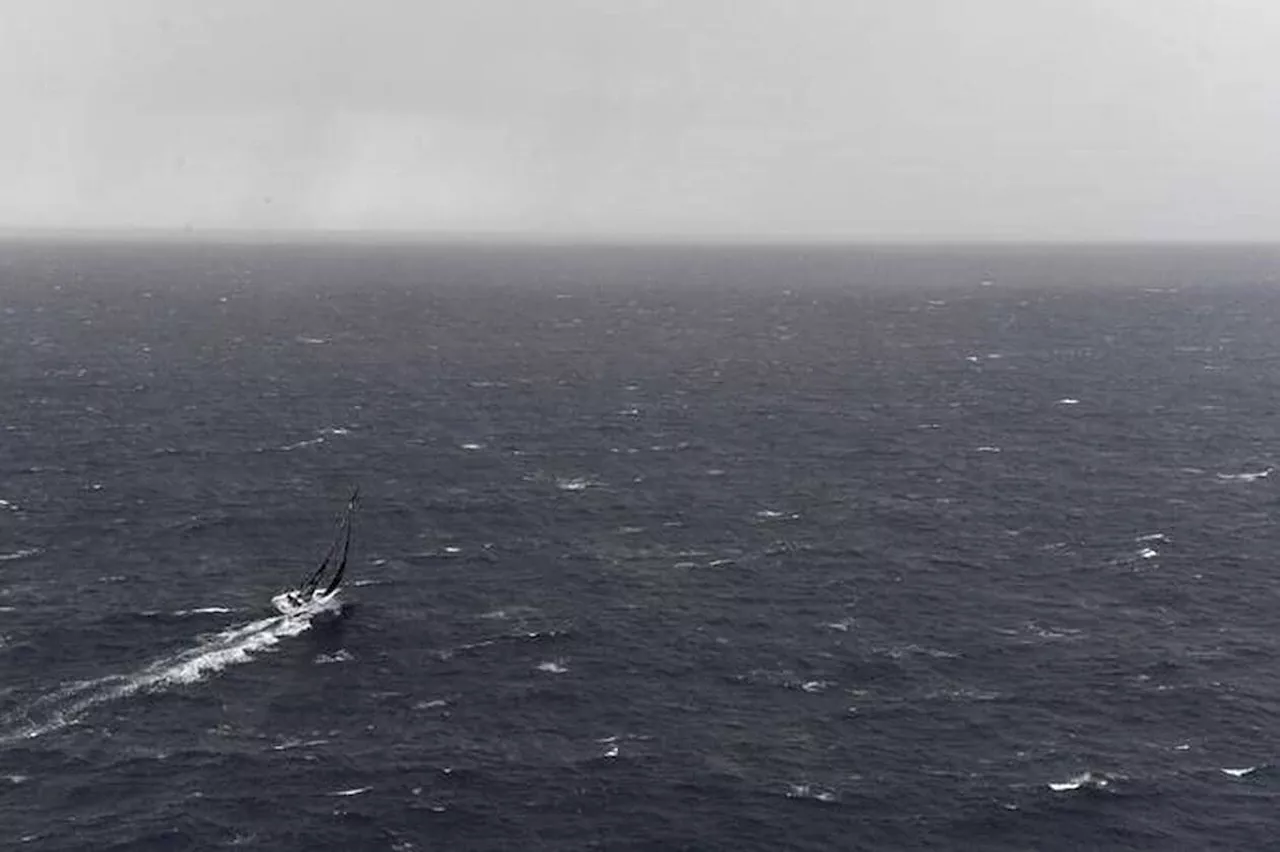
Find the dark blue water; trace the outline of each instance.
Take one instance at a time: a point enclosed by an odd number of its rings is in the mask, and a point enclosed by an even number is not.
[[[251,849],[1242,849],[1273,843],[1280,773],[1276,492],[1280,431],[1280,251],[1257,249],[536,249],[8,244],[0,254],[0,848],[40,850]],[[267,602],[322,555],[349,485],[365,490],[342,619],[325,623],[273,616]]]

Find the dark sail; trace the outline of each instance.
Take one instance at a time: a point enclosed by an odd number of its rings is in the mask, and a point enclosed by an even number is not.
[[[341,557],[338,568],[334,575],[333,579],[323,592],[326,595],[330,594],[336,590],[342,579],[347,565],[352,531],[351,517],[349,514],[346,526],[346,535],[343,544]]]
[[[318,588],[326,571],[329,567],[334,557],[341,547],[341,557],[334,576],[325,589],[323,594],[328,594],[336,590],[345,572],[350,546],[352,527],[352,520],[359,494],[358,486],[352,494],[339,521],[339,529],[320,564],[301,584],[300,589],[304,596],[309,596]]]

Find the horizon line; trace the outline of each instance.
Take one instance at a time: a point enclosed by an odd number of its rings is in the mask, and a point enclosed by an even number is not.
[[[255,244],[312,244],[331,241],[337,244],[394,244],[433,246],[622,247],[896,248],[929,247],[967,248],[1070,247],[1280,247],[1280,235],[1272,239],[1248,238],[1125,237],[1093,238],[1046,237],[1026,238],[941,236],[914,237],[887,235],[731,235],[710,233],[678,234],[657,232],[607,235],[495,231],[455,232],[402,229],[286,228],[73,228],[0,226],[0,242],[162,242],[172,244],[246,243]]]

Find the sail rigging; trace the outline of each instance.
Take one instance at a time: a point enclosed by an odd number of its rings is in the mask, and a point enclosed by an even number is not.
[[[351,543],[352,521],[359,495],[359,490],[357,486],[353,491],[338,521],[338,530],[319,566],[306,577],[299,587],[304,596],[309,596],[319,588],[323,578],[340,549],[341,555],[333,577],[322,593],[327,595],[336,590],[345,572]]]

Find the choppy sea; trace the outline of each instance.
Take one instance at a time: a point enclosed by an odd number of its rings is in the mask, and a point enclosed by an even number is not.
[[[623,248],[78,244],[0,244],[0,849],[563,850],[1260,849],[1276,842],[1280,788],[1280,532],[1275,519],[1280,451],[1280,249],[1252,247]],[[268,601],[320,559],[351,485],[364,490],[340,619],[274,616]]]

